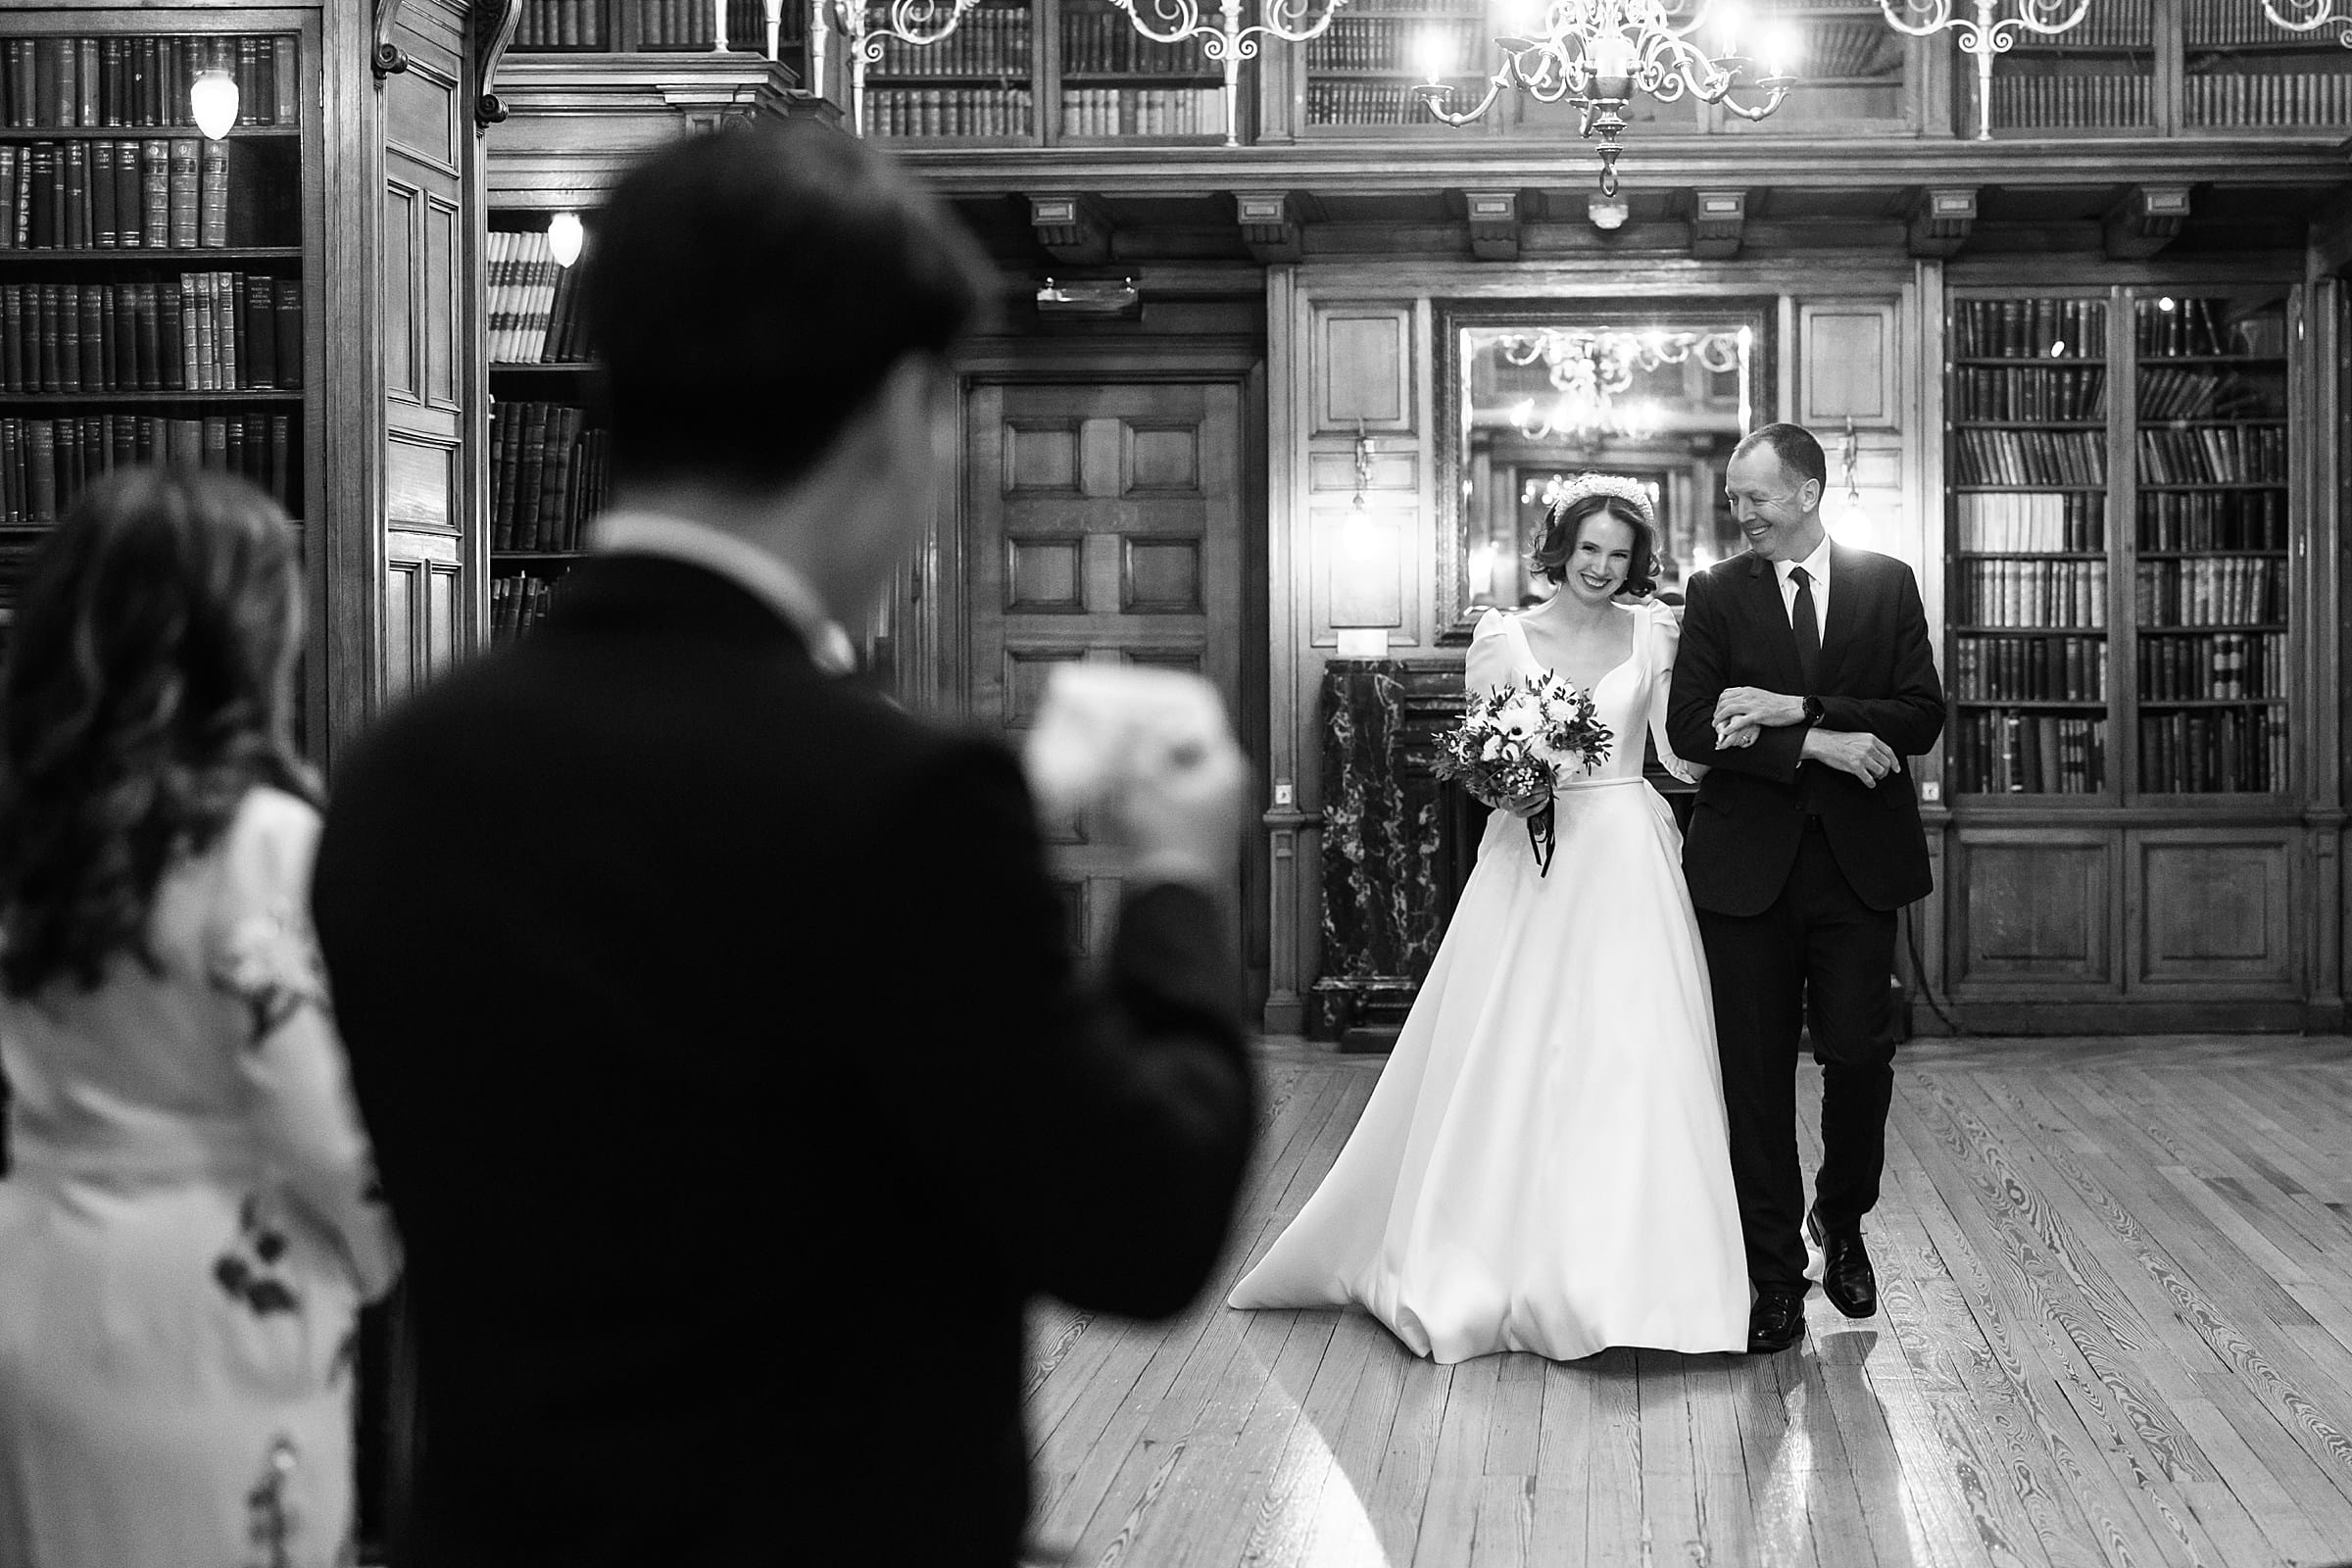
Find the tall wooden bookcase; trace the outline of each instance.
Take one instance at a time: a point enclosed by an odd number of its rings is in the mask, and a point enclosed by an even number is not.
[[[2310,443],[2317,410],[2306,284],[2249,272],[2098,287],[1954,289],[1949,305],[1945,667],[1954,704],[1943,767],[1956,833],[1949,884],[1950,991],[1984,1027],[2016,1012],[2139,1015],[2139,1027],[2303,1026],[2315,969],[2332,973],[2332,923],[2314,917],[2319,867],[2333,863],[2332,831],[2306,814],[2333,805],[2332,637],[2314,621],[2335,555],[2332,497],[2322,496]]]
[[[329,597],[319,533],[342,490],[323,446],[337,389],[322,344],[348,301],[331,298],[324,274],[334,149],[321,108],[321,48],[344,32],[315,5],[172,11],[77,6],[11,12],[0,41],[0,606],[12,599],[26,556],[92,479],[120,465],[168,461],[243,473],[273,493],[306,529],[314,603]],[[218,142],[196,129],[188,96],[194,74],[213,66],[230,71],[239,87],[239,117]],[[316,751],[325,731],[327,667],[316,637],[305,674],[304,731]]]

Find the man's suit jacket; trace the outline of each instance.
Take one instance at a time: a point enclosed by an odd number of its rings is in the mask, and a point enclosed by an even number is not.
[[[1716,750],[1711,716],[1720,692],[1740,685],[1822,700],[1824,729],[1874,733],[1904,760],[1929,753],[1941,731],[1945,710],[1921,597],[1908,565],[1890,557],[1833,544],[1826,619],[1814,687],[1808,693],[1790,622],[1772,564],[1751,551],[1694,575],[1686,584],[1686,612],[1669,701],[1668,736],[1680,756],[1711,766],[1699,787],[1684,851],[1687,881],[1695,906],[1731,915],[1754,915],[1769,908],[1788,880],[1809,813],[1817,816],[1840,869],[1863,902],[1876,909],[1896,909],[1933,890],[1930,864],[1909,767],[1869,787],[1849,774],[1799,759],[1806,725],[1762,728],[1751,747]]]
[[[425,1425],[411,1568],[455,1564],[1009,1563],[1028,1507],[1022,1427],[1023,1302],[1044,1291],[1084,1308],[1152,1317],[1184,1307],[1219,1256],[1254,1127],[1253,1088],[1237,1020],[1223,920],[1203,894],[1168,885],[1133,897],[1101,985],[1074,984],[1023,780],[1001,744],[938,731],[817,670],[785,621],[746,591],[703,569],[648,556],[583,563],[542,631],[459,670],[381,721],[340,769],[318,862],[314,905],[360,1098],[408,1247]]]

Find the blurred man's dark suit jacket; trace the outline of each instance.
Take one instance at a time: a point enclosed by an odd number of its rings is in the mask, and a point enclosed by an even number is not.
[[[715,572],[648,555],[584,562],[548,624],[394,710],[337,770],[314,903],[358,1090],[408,1247],[425,1422],[410,1568],[883,1562],[1005,1565],[1016,1555],[1028,1500],[1021,1416],[1022,1303],[1038,1292],[1113,1314],[1172,1314],[1202,1286],[1222,1248],[1255,1121],[1223,917],[1202,893],[1167,884],[1132,896],[1102,982],[1074,982],[1023,779],[1004,747],[932,728],[813,668],[802,640],[769,605]]]

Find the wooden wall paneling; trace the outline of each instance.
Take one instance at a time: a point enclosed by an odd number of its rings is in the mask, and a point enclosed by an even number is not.
[[[1948,339],[1941,260],[1917,261],[1907,302],[1914,357],[1901,389],[1906,426],[1911,433],[1908,473],[1912,517],[1923,545],[1918,576],[1927,618],[1932,629],[1946,625],[1944,481],[1944,380],[1941,371]],[[1936,891],[1908,910],[1921,971],[1912,977],[1933,997],[1940,998],[1948,990],[1949,972],[1945,962],[1949,911],[1958,893],[1949,882],[1956,861],[1949,852],[1950,811],[1945,801],[1941,746],[1932,756],[1912,760]],[[1941,1025],[1925,997],[1911,998],[1913,1030]],[[1934,637],[1934,652],[1948,692],[1951,672],[1944,667],[1945,638]]]
[[[325,636],[323,696],[314,754],[330,766],[342,742],[357,733],[376,705],[383,656],[385,447],[383,443],[385,185],[382,158],[384,103],[379,77],[340,64],[368,57],[375,44],[356,7],[335,4],[322,10],[322,53],[339,65],[320,79],[326,221],[316,265],[307,265],[307,384],[319,388],[314,415],[320,422],[312,531],[317,546],[318,602]]]
[[[2304,978],[2306,1028],[2316,1032],[2339,1032],[2346,1021],[2343,989],[2344,878],[2341,849],[2345,824],[2342,699],[2330,703],[2326,694],[2341,692],[2343,530],[2340,499],[2347,471],[2340,432],[2346,416],[2344,376],[2346,292],[2343,279],[2311,266],[2297,322],[2306,351],[2295,360],[2304,437],[2295,443],[2302,466],[2298,510],[2306,523],[2295,535],[2296,554],[2291,563],[2306,606],[2300,623],[2304,702],[2298,724],[2304,768],[2304,891],[2308,970]]]
[[[1299,1034],[1305,1023],[1304,984],[1314,971],[1320,815],[1310,808],[1318,749],[1307,742],[1312,698],[1301,686],[1301,649],[1308,639],[1301,522],[1309,485],[1306,437],[1311,425],[1311,328],[1298,288],[1298,267],[1279,263],[1266,269],[1267,585],[1267,792],[1262,819],[1267,844],[1268,983],[1262,1022],[1267,1033]]]
[[[1963,1002],[1979,995],[2043,998],[2059,995],[2120,997],[2123,987],[2114,935],[2124,914],[2116,837],[2105,829],[2056,826],[1964,827],[1956,837],[1952,874],[1960,911],[1956,918],[1951,989]]]
[[[2198,1001],[2235,995],[2277,998],[2297,995],[2299,829],[2182,828],[2128,830],[2123,836],[2127,877],[2125,929],[2131,938],[2126,989],[2151,1000],[2165,991],[2193,992]]]
[[[1907,366],[1898,329],[1897,305],[1891,301],[1806,301],[1797,304],[1799,355],[1798,395],[1794,419],[1825,438],[1850,420],[1858,429],[1899,429],[1900,374]]]
[[[1152,344],[1097,340],[1060,345],[987,343],[965,357],[964,453],[958,516],[924,547],[926,561],[953,554],[962,570],[920,610],[936,638],[956,627],[957,647],[940,662],[942,696],[979,722],[1018,734],[1054,664],[1074,658],[1195,670],[1219,687],[1253,768],[1265,766],[1264,518],[1256,478],[1264,452],[1251,430],[1264,424],[1257,343]],[[1054,824],[1054,860],[1064,882],[1087,891],[1067,901],[1083,916],[1083,951],[1101,951],[1115,919],[1118,890],[1085,822]],[[1240,873],[1244,951],[1253,1002],[1268,991],[1267,856],[1253,843]]]
[[[1415,309],[1411,304],[1348,303],[1315,309],[1316,417],[1312,432],[1317,436],[1353,435],[1359,427],[1374,431],[1409,430],[1415,428]]]
[[[385,638],[375,695],[388,702],[448,667],[480,636],[475,594],[466,591],[481,577],[479,459],[484,409],[478,269],[484,219],[468,14],[460,0],[412,0],[391,29],[408,68],[383,78],[385,339],[382,387],[386,484],[384,505]]]

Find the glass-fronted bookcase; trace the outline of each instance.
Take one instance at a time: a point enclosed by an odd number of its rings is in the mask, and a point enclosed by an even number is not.
[[[214,8],[45,11],[11,8],[0,41],[0,639],[4,639],[23,566],[37,542],[96,477],[117,466],[159,461],[239,472],[270,492],[309,528],[323,515],[318,287],[322,240],[318,11]],[[221,71],[237,87],[235,121],[217,140],[197,127],[190,91],[200,74]],[[307,662],[305,734],[322,732],[324,696],[317,659]],[[322,564],[313,537],[311,584],[318,604]]]
[[[2155,796],[2285,796],[2293,792],[2291,669],[2289,288],[2284,285],[2182,286],[1955,299],[1952,310],[1949,594],[1954,724],[1949,741],[1954,797],[2071,797],[2121,804]]]
[[[2329,773],[2314,751],[2332,735],[2331,693],[2313,690],[2314,537],[2332,537],[2314,502],[2313,397],[2303,284],[2214,270],[2115,287],[1954,287],[1948,302],[1944,665],[1951,704],[1942,769],[1954,825],[1948,961],[1955,998],[1969,1004],[2163,1004],[2168,1027],[2237,1027],[2267,1003],[2288,1028],[2312,953],[2313,846],[2328,835],[2303,820]]]

